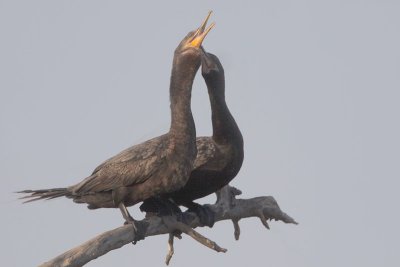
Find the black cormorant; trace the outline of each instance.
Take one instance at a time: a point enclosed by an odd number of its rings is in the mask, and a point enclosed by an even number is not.
[[[212,111],[212,117],[213,135],[210,137],[198,137],[196,141],[198,153],[194,164],[194,168],[186,185],[177,191],[169,194],[165,197],[172,199],[175,204],[185,206],[198,214],[203,224],[213,226],[213,217],[209,210],[198,204],[192,201],[215,192],[230,182],[237,174],[241,168],[244,156],[243,145],[243,138],[239,128],[235,121],[226,104],[225,97],[225,81],[224,70],[218,58],[214,54],[206,53],[203,49],[202,62],[202,74],[207,85]],[[141,207],[141,211],[147,211],[156,212],[160,203],[155,199],[149,199],[144,202]]]
[[[26,190],[18,192],[31,194],[24,197],[30,199],[26,202],[42,199],[50,199],[64,196],[72,199],[77,203],[87,203],[89,209],[106,208],[119,208],[125,220],[136,226],[126,207],[134,205],[150,197],[154,197],[175,191],[184,186],[188,180],[196,157],[196,133],[191,108],[191,93],[194,77],[201,63],[201,45],[208,32],[213,28],[214,22],[206,30],[206,25],[211,12],[197,30],[189,33],[180,43],[174,54],[170,86],[171,127],[168,133],[131,147],[121,152],[98,166],[91,175],[78,184],[65,188],[59,188],[39,190]]]

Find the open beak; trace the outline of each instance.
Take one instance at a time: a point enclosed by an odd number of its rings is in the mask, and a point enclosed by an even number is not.
[[[209,32],[215,25],[215,23],[214,22],[209,25],[207,29],[206,27],[207,23],[212,13],[210,10],[207,16],[201,25],[196,31],[193,37],[189,42],[189,43],[186,45],[190,47],[199,48],[202,44],[202,43],[206,36]]]

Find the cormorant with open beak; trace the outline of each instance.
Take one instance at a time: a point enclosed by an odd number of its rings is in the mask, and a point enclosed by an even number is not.
[[[134,221],[126,207],[134,205],[148,198],[161,196],[178,190],[186,184],[192,171],[197,152],[196,145],[196,135],[195,126],[191,110],[191,93],[194,77],[201,63],[201,44],[208,33],[213,27],[214,23],[205,28],[211,11],[205,20],[197,30],[189,33],[180,43],[174,54],[170,86],[170,93],[171,123],[169,132],[163,135],[126,149],[98,166],[89,177],[85,178],[82,182],[66,188],[58,188],[39,190],[26,190],[18,192],[30,194],[22,198],[28,198],[28,202],[43,199],[50,199],[64,196],[72,199],[77,203],[87,203],[89,209],[106,208],[119,208],[125,220],[130,223],[136,228]]]

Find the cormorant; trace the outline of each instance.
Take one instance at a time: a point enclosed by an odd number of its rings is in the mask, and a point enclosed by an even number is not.
[[[212,211],[192,201],[215,192],[230,182],[237,174],[241,168],[244,156],[243,145],[243,138],[239,128],[228,108],[225,99],[225,81],[224,70],[218,58],[214,55],[203,50],[202,61],[202,74],[207,86],[212,110],[212,117],[213,135],[210,137],[197,137],[196,142],[198,153],[189,179],[186,185],[177,191],[167,194],[166,198],[171,199],[175,204],[184,206],[197,213],[204,225],[212,226],[214,222]],[[156,212],[160,205],[157,199],[147,199],[140,207],[142,211]]]
[[[185,185],[189,178],[197,152],[196,145],[196,135],[195,126],[191,110],[191,93],[194,77],[201,63],[201,45],[205,37],[215,24],[213,23],[206,29],[207,22],[211,14],[211,11],[199,28],[195,31],[191,32],[181,41],[174,54],[170,84],[170,91],[171,125],[168,133],[131,147],[108,159],[96,168],[91,175],[78,184],[65,188],[58,188],[39,190],[26,190],[18,192],[31,194],[21,198],[29,198],[28,202],[43,199],[51,199],[64,196],[72,199],[77,203],[87,203],[89,209],[106,208],[119,208],[125,220],[130,223],[136,228],[134,221],[126,207],[134,205],[150,197],[154,197],[175,191]]]

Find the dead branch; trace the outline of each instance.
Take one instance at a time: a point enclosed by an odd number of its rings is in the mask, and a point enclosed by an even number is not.
[[[174,253],[174,244],[173,246],[174,240],[174,235],[170,233],[169,235],[168,244],[168,252],[166,256],[166,260],[165,261],[166,265],[169,265],[169,263]]]
[[[281,211],[275,199],[271,196],[258,197],[249,199],[237,199],[234,197],[242,192],[233,187],[228,186],[217,192],[217,202],[209,207],[215,212],[215,221],[232,220],[235,227],[235,239],[239,238],[240,229],[238,222],[241,219],[251,217],[258,217],[267,228],[268,225],[267,220],[279,220],[288,223],[297,224],[297,222],[285,213]],[[125,225],[115,229],[105,232],[39,266],[41,267],[70,266],[81,266],[107,253],[112,250],[119,248],[134,241],[135,237],[132,225]],[[176,231],[185,233],[204,245],[218,252],[225,252],[226,250],[220,247],[214,242],[201,235],[192,229],[200,226],[199,218],[195,214],[191,213],[187,216],[191,218],[186,225],[176,220],[176,218],[166,217],[161,218],[156,216],[149,217],[138,222],[139,231],[142,231],[145,237],[164,234],[176,233]],[[170,234],[169,243],[169,252],[167,256],[167,262],[171,259],[173,252],[173,238]]]

